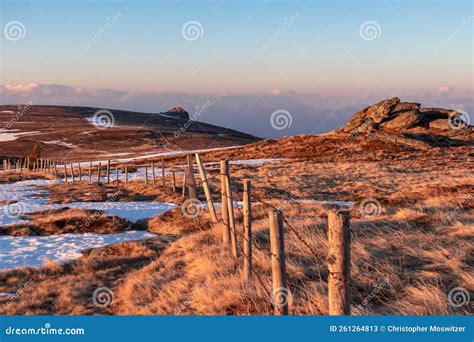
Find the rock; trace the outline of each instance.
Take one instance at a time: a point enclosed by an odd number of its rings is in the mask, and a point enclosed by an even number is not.
[[[181,107],[174,107],[161,114],[178,118],[185,119],[189,119],[189,113],[186,111]]]
[[[400,102],[394,107],[390,114],[390,116],[397,115],[401,113],[402,112],[410,110],[418,110],[421,108],[421,104],[420,103],[410,102]]]
[[[432,120],[441,119],[447,119],[452,115],[459,115],[459,112],[452,110],[440,108],[423,108],[419,110],[421,111],[424,115],[426,119],[432,121]]]
[[[398,97],[394,97],[381,101],[374,105],[368,107],[356,113],[341,130],[344,132],[351,132],[356,131],[360,133],[364,133],[372,131],[376,126],[389,116],[390,112],[399,104],[400,100]]]
[[[412,110],[404,111],[394,117],[388,121],[384,122],[379,126],[385,130],[405,130],[411,128],[416,124],[422,120],[424,115],[417,108]]]
[[[401,136],[396,134],[392,134],[381,132],[377,132],[368,136],[368,140],[377,140],[386,143],[399,145],[412,148],[418,150],[426,150],[430,149],[430,145],[428,143],[418,140]]]
[[[432,129],[443,130],[447,130],[451,129],[449,125],[449,120],[447,119],[435,119],[437,120],[430,121],[429,124],[429,128]]]

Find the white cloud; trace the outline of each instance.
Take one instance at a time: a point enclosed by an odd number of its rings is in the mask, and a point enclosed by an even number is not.
[[[439,87],[438,88],[433,95],[436,97],[445,97],[449,95],[453,90],[454,89],[450,86],[446,85],[443,85]]]

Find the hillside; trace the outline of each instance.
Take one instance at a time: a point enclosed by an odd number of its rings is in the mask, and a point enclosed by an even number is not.
[[[291,315],[328,315],[328,207],[337,202],[350,212],[351,242],[351,302],[353,315],[472,315],[474,308],[462,295],[472,298],[474,286],[474,261],[472,251],[474,236],[474,179],[472,175],[474,153],[471,127],[435,128],[428,118],[394,129],[387,129],[385,123],[406,115],[383,102],[359,111],[341,130],[321,135],[288,137],[276,140],[268,139],[237,148],[201,153],[218,219],[222,217],[218,160],[229,159],[232,196],[237,201],[243,200],[243,180],[251,180],[253,278],[247,283],[243,276],[243,257],[234,258],[222,240],[222,226],[212,222],[199,174],[195,170],[200,206],[196,204],[188,212],[190,200],[183,196],[185,156],[170,155],[166,157],[165,185],[158,169],[156,185],[150,173],[150,161],[159,161],[162,157],[119,162],[114,165],[110,184],[103,177],[98,183],[95,163],[91,180],[78,180],[77,163],[74,178],[65,183],[61,169],[57,179],[54,175],[26,172],[0,172],[0,182],[5,190],[0,196],[0,244],[5,252],[0,257],[0,294],[0,306],[7,315],[55,314],[172,315],[272,315],[272,266],[270,256],[269,211],[276,208],[284,214],[286,261],[289,292],[289,311]],[[235,204],[235,216],[239,247],[243,245],[243,211]],[[361,117],[372,119],[361,122],[380,121],[365,131],[359,125]],[[462,289],[460,303],[453,303],[452,289]],[[105,289],[104,303],[97,303],[96,292]],[[125,181],[123,169],[126,165],[129,179]]]
[[[257,141],[256,137],[227,128],[212,125],[197,121],[181,108],[176,107],[165,113],[150,113],[132,112],[112,109],[108,110],[88,107],[42,106],[5,106],[0,106],[0,121],[3,127],[0,131],[0,155],[21,157],[37,143],[40,147],[41,157],[60,160],[95,160],[106,157],[130,156],[166,151],[242,145]]]

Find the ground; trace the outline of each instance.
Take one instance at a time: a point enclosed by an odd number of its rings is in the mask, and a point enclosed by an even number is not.
[[[240,315],[272,313],[268,213],[271,208],[281,208],[285,218],[287,268],[290,292],[290,315],[327,314],[327,207],[318,201],[349,201],[355,203],[351,209],[351,230],[352,314],[423,315],[473,314],[472,302],[458,307],[449,303],[448,294],[455,286],[474,291],[474,260],[472,247],[474,239],[474,203],[473,150],[471,146],[433,148],[428,151],[420,151],[328,135],[316,137],[291,137],[277,142],[267,141],[233,150],[204,153],[204,161],[211,161],[277,157],[283,160],[258,166],[231,165],[232,186],[236,199],[241,200],[243,179],[252,179],[253,239],[254,277],[247,283],[242,276],[242,254],[236,261],[222,242],[220,224],[212,224],[207,209],[196,219],[184,217],[181,207],[136,224],[104,215],[96,217],[97,222],[86,228],[84,223],[90,215],[86,211],[73,209],[65,216],[64,211],[34,214],[30,217],[33,226],[44,234],[89,231],[104,233],[134,229],[147,230],[158,235],[154,238],[111,245],[87,251],[81,258],[65,265],[52,263],[37,269],[20,269],[0,273],[0,292],[21,292],[15,299],[0,297],[0,306],[5,314],[140,314],[201,314],[208,315],[223,314]],[[180,205],[184,200],[179,193],[137,180],[127,185],[90,184],[86,181],[51,186],[53,201],[101,200],[109,193],[119,193],[117,201],[144,200],[170,201]],[[100,287],[109,287],[113,296],[112,304],[103,307],[94,303],[93,292]],[[209,171],[215,202],[220,201],[218,171]],[[4,229],[2,234],[33,235],[33,228]],[[242,242],[242,219],[240,209],[236,209],[238,236]],[[167,165],[184,164],[182,156],[167,159]],[[19,175],[1,175],[0,182],[6,182]]]

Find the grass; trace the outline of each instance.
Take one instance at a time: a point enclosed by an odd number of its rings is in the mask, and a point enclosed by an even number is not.
[[[272,313],[271,297],[271,269],[269,251],[268,210],[272,207],[281,208],[285,216],[288,281],[291,293],[290,313],[294,315],[327,315],[327,282],[328,272],[326,264],[327,239],[325,206],[308,200],[340,200],[356,202],[351,211],[352,245],[351,271],[352,311],[354,315],[424,315],[473,314],[472,303],[458,307],[450,306],[447,295],[453,287],[462,287],[469,290],[472,299],[474,287],[474,258],[472,252],[474,237],[474,180],[465,147],[441,149],[424,153],[409,151],[384,151],[395,158],[380,159],[380,147],[365,152],[355,148],[351,161],[349,152],[338,146],[331,161],[319,160],[327,157],[300,155],[277,164],[266,164],[260,167],[232,166],[233,187],[237,199],[241,199],[241,180],[251,178],[254,189],[253,203],[254,277],[250,283],[245,283],[242,276],[242,258],[235,260],[221,241],[221,228],[211,224],[207,210],[196,220],[184,217],[179,208],[151,219],[142,228],[158,235],[154,238],[142,241],[121,243],[91,250],[75,261],[65,265],[49,264],[39,269],[21,269],[0,273],[0,292],[14,292],[22,284],[29,284],[15,300],[6,305],[8,299],[0,297],[0,307],[5,314],[129,314],[267,315]],[[180,204],[183,200],[180,195],[138,182],[116,188],[110,185],[84,183],[51,186],[53,201],[102,200],[109,193],[119,192],[118,200],[166,200]],[[33,226],[54,228],[57,221],[72,219],[78,230],[83,229],[81,217],[88,214],[77,210],[39,214],[33,218]],[[103,286],[110,288],[115,296],[112,304],[106,307],[95,306],[92,299],[95,289]],[[370,198],[377,200],[381,209],[377,215],[365,216],[359,204]],[[118,218],[103,217],[104,233],[117,229],[132,229],[132,225],[112,220]],[[270,157],[276,146],[260,144],[260,152],[252,154],[256,147],[250,147],[245,158]],[[295,145],[294,151],[319,151],[310,140],[306,146]],[[211,172],[211,186],[217,201],[219,181]],[[237,209],[236,214],[238,230],[242,232],[242,217]],[[205,160],[218,160],[219,155],[208,154]],[[353,145],[351,141],[345,148],[350,150]],[[237,156],[246,152],[234,151]]]

